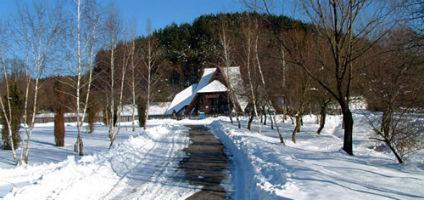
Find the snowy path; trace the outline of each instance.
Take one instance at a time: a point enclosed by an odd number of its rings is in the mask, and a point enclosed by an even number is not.
[[[188,198],[189,199],[225,199],[230,196],[226,191],[230,189],[231,185],[229,181],[229,169],[228,167],[229,161],[225,153],[223,144],[213,135],[207,127],[197,125],[199,126],[190,126],[189,135],[192,142],[188,147],[183,150],[189,155],[180,163],[180,167],[184,170],[186,179],[190,181],[190,184],[202,186],[202,189]]]

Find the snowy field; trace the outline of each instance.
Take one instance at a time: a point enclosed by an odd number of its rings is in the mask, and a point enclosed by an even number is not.
[[[187,182],[170,180],[168,177],[183,176],[177,169],[179,161],[185,156],[181,151],[189,142],[184,131],[188,129],[182,125],[156,124],[150,125],[146,132],[140,129],[132,133],[130,127],[121,128],[118,140],[112,149],[108,151],[109,144],[106,127],[99,126],[93,134],[83,134],[86,156],[80,157],[73,153],[73,144],[75,140],[76,128],[71,124],[66,125],[66,147],[60,148],[54,146],[53,129],[52,124],[39,124],[35,129],[30,158],[30,166],[14,168],[10,159],[10,151],[0,151],[1,164],[0,171],[0,198],[9,199],[134,199],[138,198],[149,199],[184,199],[200,189],[190,186]]]
[[[372,149],[376,144],[368,138],[373,134],[368,127],[363,115],[354,114],[355,123],[353,136],[354,156],[350,156],[341,150],[343,139],[343,130],[341,126],[342,116],[328,116],[327,123],[320,136],[315,133],[318,127],[315,117],[304,116],[304,125],[297,135],[297,144],[292,143],[290,136],[294,127],[290,121],[284,124],[283,129],[286,147],[279,143],[277,132],[271,130],[269,126],[262,126],[263,134],[258,134],[258,123],[254,123],[253,133],[244,129],[240,129],[226,121],[215,121],[210,126],[232,154],[235,165],[233,167],[233,180],[236,199],[279,199],[283,198],[294,199],[424,199],[424,192],[423,149],[416,152],[406,164],[402,165],[397,164],[394,156],[388,151],[378,152]],[[420,122],[423,124],[423,117]],[[245,126],[245,119],[242,126]]]
[[[29,166],[14,168],[9,151],[0,151],[0,198],[9,199],[183,199],[200,190],[181,180],[182,172],[177,169],[178,163],[185,155],[180,151],[189,144],[185,124],[204,124],[211,128],[215,135],[223,142],[232,161],[232,170],[231,179],[234,187],[228,189],[233,199],[424,199],[423,150],[417,151],[405,165],[399,165],[389,151],[375,151],[372,147],[377,144],[368,139],[372,133],[361,115],[354,114],[355,124],[353,138],[354,156],[350,156],[341,151],[343,133],[340,116],[328,116],[327,124],[321,135],[314,133],[318,126],[315,117],[304,116],[304,124],[295,144],[289,141],[293,126],[290,122],[282,124],[286,145],[280,144],[276,132],[267,125],[262,127],[262,134],[257,133],[259,123],[255,122],[251,132],[246,129],[246,119],[242,120],[243,129],[238,129],[236,125],[232,125],[226,117],[210,118],[203,120],[150,120],[147,131],[139,129],[135,132],[131,132],[131,128],[127,126],[120,129],[118,141],[112,149],[108,150],[107,128],[99,125],[93,134],[84,134],[85,156],[81,158],[73,153],[73,144],[75,140],[75,128],[71,123],[66,126],[66,146],[62,148],[54,147],[53,124],[38,124],[34,133]]]

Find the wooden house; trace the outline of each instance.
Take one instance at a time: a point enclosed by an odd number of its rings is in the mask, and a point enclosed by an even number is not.
[[[201,112],[208,114],[227,114],[232,110],[241,112],[246,104],[241,95],[237,94],[242,88],[242,81],[239,69],[239,67],[225,67],[227,68],[218,67],[216,68],[205,68],[202,76],[199,82],[191,85],[176,95],[168,108],[165,114],[174,114],[195,115]]]

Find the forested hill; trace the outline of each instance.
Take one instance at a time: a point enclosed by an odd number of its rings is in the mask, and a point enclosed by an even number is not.
[[[248,20],[253,20],[257,19],[258,23],[262,23],[262,27],[261,31],[269,40],[273,40],[271,33],[272,29],[287,29],[296,27],[305,26],[300,22],[284,16],[263,15],[255,13],[232,13],[230,14],[204,15],[199,17],[191,24],[186,23],[180,25],[172,24],[163,29],[157,31],[153,33],[153,37],[158,38],[160,47],[165,50],[165,59],[169,61],[172,65],[176,66],[175,71],[182,73],[174,77],[173,83],[182,84],[186,86],[198,79],[200,75],[200,70],[206,67],[223,66],[221,45],[219,39],[223,27],[231,39],[233,65],[242,65],[237,61],[241,54],[240,49],[243,38],[243,29]],[[265,19],[269,21],[276,21],[271,24],[278,24],[281,26],[275,27],[270,27],[265,21]]]
[[[197,18],[191,24],[187,23],[181,24],[172,24],[162,29],[154,31],[152,34],[146,37],[138,37],[136,40],[136,52],[141,60],[138,63],[137,77],[141,78],[140,82],[142,90],[147,75],[146,68],[146,63],[148,51],[148,41],[151,45],[151,49],[155,61],[152,79],[158,79],[153,86],[155,92],[154,101],[170,101],[174,94],[183,88],[197,81],[201,75],[203,68],[209,67],[224,66],[222,47],[220,43],[220,37],[224,29],[229,43],[231,65],[241,66],[242,74],[245,60],[245,48],[244,39],[249,28],[253,22],[257,23],[261,30],[259,50],[260,50],[261,58],[265,68],[271,67],[272,68],[276,67],[275,71],[280,74],[278,64],[277,54],[279,53],[272,31],[280,32],[283,30],[298,28],[304,29],[308,26],[301,22],[284,16],[276,16],[254,13],[226,13],[210,15],[204,15]],[[107,51],[103,50],[98,53],[97,71],[100,76],[102,71],[108,71],[108,55]],[[102,56],[106,62],[101,62]],[[269,25],[274,23],[274,28]],[[129,45],[132,41],[125,43]]]

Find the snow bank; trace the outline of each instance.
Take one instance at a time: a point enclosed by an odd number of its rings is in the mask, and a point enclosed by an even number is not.
[[[343,131],[341,127],[341,116],[328,116],[327,124],[321,135],[314,133],[318,126],[314,116],[305,116],[303,129],[297,136],[296,145],[287,139],[285,147],[280,144],[275,130],[271,130],[269,126],[263,128],[263,133],[257,134],[258,124],[254,123],[253,132],[243,128],[239,129],[225,120],[220,120],[212,123],[210,127],[223,143],[232,156],[233,165],[232,170],[232,180],[234,187],[232,196],[236,199],[280,199],[285,198],[298,199],[423,199],[424,194],[423,183],[423,150],[418,152],[420,159],[404,166],[397,164],[390,152],[378,152],[372,149],[373,142],[368,139],[371,133],[369,128],[364,122],[362,115],[354,114],[355,123],[353,141],[355,156],[350,156],[341,150]],[[290,123],[280,124],[285,139],[289,138],[294,126]],[[246,120],[242,120],[242,125],[246,128]]]
[[[251,161],[247,155],[245,151],[246,149],[241,148],[239,138],[236,136],[233,137],[231,134],[227,135],[220,121],[216,121],[209,125],[214,134],[218,137],[225,147],[229,154],[231,161],[231,177],[233,185],[232,192],[235,199],[264,199],[271,196],[269,192],[260,188],[256,183],[259,182],[256,178],[255,171]]]
[[[115,174],[110,164],[105,162],[77,162],[74,157],[69,157],[68,159],[57,164],[42,165],[38,166],[4,170],[0,170],[1,178],[2,182],[6,182],[12,184],[11,192],[6,195],[3,199],[93,199],[101,197],[107,194],[110,189],[119,180],[119,176]]]

